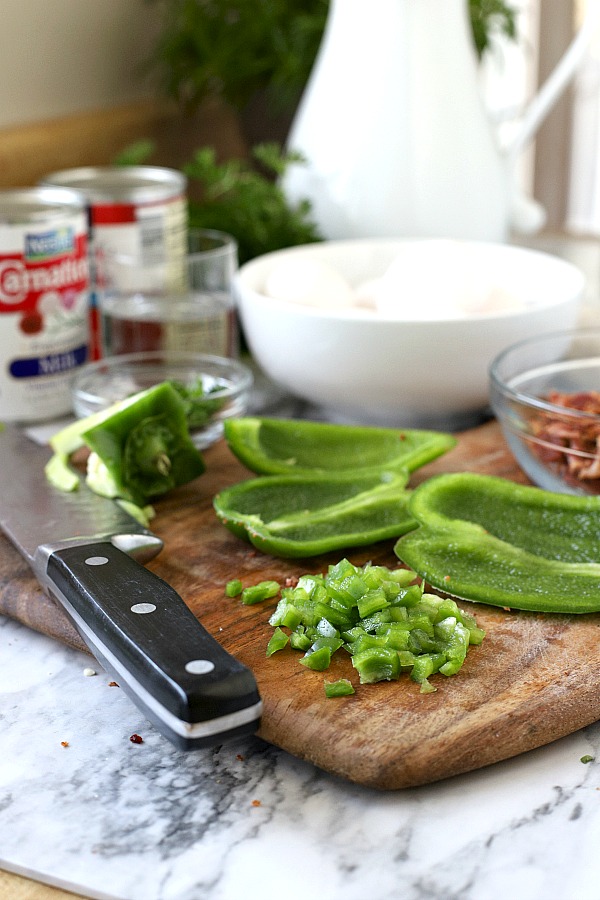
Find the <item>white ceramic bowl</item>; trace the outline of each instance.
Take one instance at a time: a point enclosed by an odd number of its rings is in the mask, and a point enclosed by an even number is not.
[[[269,378],[296,396],[316,405],[328,419],[394,426],[459,429],[475,423],[488,413],[488,371],[491,361],[506,346],[538,332],[576,327],[585,280],[577,267],[549,254],[509,245],[436,240],[362,239],[319,243],[269,253],[241,266],[236,279],[236,294],[243,331],[253,357]],[[345,306],[334,279],[328,279],[324,297],[313,297],[313,304],[281,298],[286,292],[285,274],[289,272],[289,297],[300,293],[298,282],[303,280],[302,265],[317,261],[342,276],[352,289],[384,274],[390,267],[410,269],[411,278],[397,281],[397,296],[389,289],[379,310]],[[489,310],[456,314],[464,293],[469,304],[477,294]],[[266,295],[267,285],[275,283],[280,297]]]

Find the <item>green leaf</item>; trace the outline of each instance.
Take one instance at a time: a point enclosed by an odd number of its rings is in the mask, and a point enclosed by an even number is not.
[[[155,142],[150,139],[140,139],[122,149],[113,160],[113,164],[118,166],[139,165],[146,164],[152,156],[156,148]]]
[[[481,58],[490,47],[494,33],[503,35],[511,40],[515,40],[517,35],[516,23],[517,9],[503,0],[469,0],[469,9],[472,33],[477,55]]]

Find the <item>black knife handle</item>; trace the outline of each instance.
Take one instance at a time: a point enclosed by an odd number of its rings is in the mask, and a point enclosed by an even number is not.
[[[169,738],[174,740],[174,732],[181,732],[182,740],[175,740],[180,746],[205,745],[235,734],[255,731],[259,723],[260,699],[253,673],[230,654],[207,632],[173,588],[160,578],[107,541],[55,550],[49,557],[47,571],[51,593],[56,593],[92,652],[118,677],[119,683]]]

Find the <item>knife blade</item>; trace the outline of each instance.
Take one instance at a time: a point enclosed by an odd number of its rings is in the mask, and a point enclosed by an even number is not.
[[[259,726],[262,703],[253,673],[224,649],[200,623],[174,589],[143,565],[162,550],[163,541],[129,515],[117,503],[94,493],[82,482],[78,490],[66,494],[49,483],[43,471],[51,450],[30,440],[18,426],[6,425],[0,431],[0,527],[29,563],[44,591],[65,610],[93,654],[162,734],[181,749],[206,747],[241,734],[253,733]]]

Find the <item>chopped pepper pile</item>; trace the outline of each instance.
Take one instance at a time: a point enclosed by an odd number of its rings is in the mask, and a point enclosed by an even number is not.
[[[423,584],[415,584],[416,572],[403,568],[391,569],[369,563],[358,568],[345,558],[321,574],[301,576],[295,586],[282,588],[279,602],[268,623],[275,628],[265,653],[270,656],[288,646],[302,653],[301,664],[312,670],[323,671],[328,669],[334,652],[345,649],[350,655],[361,684],[398,679],[404,671],[419,685],[422,694],[436,691],[428,678],[438,672],[446,676],[454,675],[461,669],[470,645],[480,644],[485,636],[474,618],[462,611],[452,599],[424,593]],[[325,682],[325,694],[330,697],[355,693],[349,679]],[[265,599],[275,596],[270,581],[268,590],[261,591],[261,584],[246,589]],[[236,578],[225,588],[228,595],[238,594],[245,600],[240,581]]]

